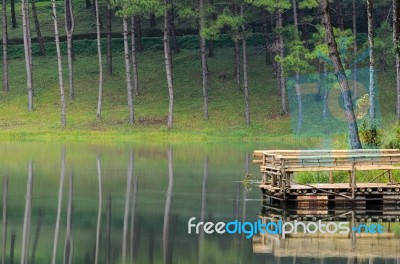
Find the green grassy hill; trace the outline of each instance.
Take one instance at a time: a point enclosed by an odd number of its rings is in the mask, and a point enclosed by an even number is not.
[[[22,47],[18,45],[10,46],[9,57],[14,58],[10,62],[10,93],[0,92],[0,133],[3,139],[28,139],[69,138],[73,140],[80,138],[90,139],[101,138],[183,140],[227,139],[236,140],[252,140],[292,134],[292,125],[289,115],[284,116],[280,115],[280,98],[277,94],[276,83],[271,66],[265,63],[261,35],[253,34],[250,40],[249,59],[249,82],[251,117],[251,126],[246,128],[244,120],[244,99],[243,92],[236,89],[233,73],[233,52],[230,38],[226,35],[216,43],[215,57],[209,59],[210,80],[209,99],[210,121],[203,119],[200,57],[198,49],[198,40],[196,36],[183,36],[178,40],[183,48],[181,52],[173,55],[175,93],[174,128],[171,132],[166,130],[166,119],[168,104],[168,96],[161,38],[144,38],[145,51],[138,55],[140,94],[135,100],[136,125],[131,126],[127,125],[128,115],[122,45],[121,39],[114,39],[114,76],[105,77],[102,119],[97,121],[95,116],[97,103],[98,71],[95,40],[79,40],[75,42],[76,59],[74,63],[76,101],[67,100],[67,127],[64,131],[60,127],[60,105],[56,58],[54,54],[54,42],[47,43],[48,56],[33,56],[35,93],[33,114],[27,111],[27,102],[25,72]],[[378,72],[379,97],[383,120],[383,131],[391,137],[397,137],[391,130],[394,122],[395,86],[393,73],[391,68],[389,73]],[[75,2],[76,33],[86,34],[94,31],[95,19],[91,9],[86,9],[84,1]],[[43,35],[52,37],[53,28],[49,1],[37,3]],[[18,38],[21,34],[21,19],[18,20],[20,28],[10,30],[10,38]],[[66,94],[68,95],[66,60],[64,56],[64,79]],[[60,26],[63,25],[62,2],[58,2]],[[120,19],[114,19],[113,30],[118,33],[120,26]],[[322,101],[307,102],[315,105],[319,109]],[[33,49],[35,54],[38,48],[35,44]],[[20,8],[17,4],[17,11],[20,15]],[[144,28],[148,27],[144,21]]]

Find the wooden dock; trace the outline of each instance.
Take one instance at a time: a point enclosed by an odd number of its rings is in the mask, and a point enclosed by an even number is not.
[[[254,157],[253,163],[260,165],[262,176],[262,182],[260,186],[264,195],[278,201],[285,201],[292,200],[296,201],[309,200],[333,200],[340,199],[352,202],[367,201],[400,200],[400,184],[394,180],[393,171],[400,170],[400,149],[362,149],[360,150],[256,150],[253,155]],[[293,180],[295,174],[303,172],[329,172],[329,183],[304,184],[297,183]],[[369,182],[359,182],[357,175],[357,171],[372,171],[376,172],[376,177]],[[348,182],[335,183],[334,171],[348,171]],[[376,179],[381,178],[385,175],[385,182],[375,182]]]

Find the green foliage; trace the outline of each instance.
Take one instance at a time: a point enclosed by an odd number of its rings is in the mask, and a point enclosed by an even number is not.
[[[307,9],[305,8],[310,9],[315,8],[319,6],[319,1],[317,0],[302,0],[300,1],[299,1],[298,5],[300,9]]]
[[[379,148],[381,144],[381,136],[377,129],[376,125],[372,124],[371,123],[368,119],[369,118],[364,118],[361,124],[360,132],[360,138],[363,145],[367,148]]]
[[[290,8],[291,6],[291,1],[285,0],[275,1],[277,0],[245,0],[246,3],[251,4],[255,6],[263,8],[269,12],[272,13],[277,9],[280,9],[285,10]]]
[[[283,64],[285,69],[285,73],[290,75],[296,72],[300,74],[305,74],[309,72],[314,68],[311,62],[315,57],[313,53],[308,50],[310,49],[305,48],[303,41],[298,40],[294,40],[287,44],[289,45],[288,54],[282,58],[278,56],[274,57],[276,61]]]
[[[164,8],[165,8],[159,0],[112,0],[111,2],[114,7],[118,7],[119,8],[116,13],[119,16],[146,15],[145,14],[153,13],[158,15],[162,15],[163,13]]]
[[[232,32],[232,36],[235,40],[235,38],[239,38],[239,32],[240,28],[244,22],[244,20],[242,16],[237,16],[233,14],[232,13],[228,8],[225,8],[222,14],[218,15],[216,21],[209,26],[202,30],[201,35],[206,38],[209,39],[218,39],[221,31],[223,28],[228,27]]]
[[[353,55],[354,58],[353,49],[352,51],[351,46],[354,42],[354,37],[350,29],[345,30],[341,30],[337,28],[334,28],[334,33],[339,51],[341,59],[345,68],[348,66],[346,62],[350,61]],[[312,35],[312,41],[314,45],[314,49],[313,52],[315,57],[321,58],[325,60],[330,61],[328,47],[325,41],[325,29],[321,24],[316,26],[317,31]],[[330,71],[331,69],[330,64],[328,64]]]

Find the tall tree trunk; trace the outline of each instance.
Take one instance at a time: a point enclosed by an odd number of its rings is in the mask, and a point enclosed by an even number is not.
[[[124,45],[124,49],[125,69],[126,74],[127,94],[128,101],[129,115],[129,123],[130,125],[134,124],[135,121],[134,116],[134,104],[132,90],[131,78],[130,67],[129,55],[128,34],[128,19],[125,15],[123,18],[123,27]]]
[[[281,100],[282,114],[286,114],[287,113],[286,94],[286,87],[284,75],[284,71],[282,63],[278,63],[279,70],[278,73],[278,81],[280,82],[281,94]],[[278,49],[279,55],[282,59],[284,56],[284,48],[283,37],[281,32],[282,28],[282,11],[283,10],[279,9],[277,11],[277,15],[276,26],[278,33]]]
[[[369,96],[370,102],[369,111],[371,125],[374,126],[375,118],[375,70],[374,47],[374,27],[373,4],[373,0],[367,0],[367,6],[368,28],[368,32],[369,54],[370,73]]]
[[[138,72],[137,64],[136,45],[136,35],[135,37],[136,31],[136,26],[135,20],[136,20],[134,16],[132,16],[131,19],[131,53],[132,65],[133,85],[133,90],[134,96],[138,96],[139,95],[139,91]]]
[[[45,55],[45,51],[44,40],[42,36],[39,22],[37,14],[35,0],[31,0],[32,13],[34,21],[35,27],[36,32],[38,40],[40,52],[41,55]]]
[[[74,96],[73,75],[73,45],[72,40],[74,29],[74,19],[72,7],[72,0],[64,0],[65,20],[65,27],[67,38],[67,46],[68,68],[68,77],[69,83],[70,99],[74,101],[75,94]]]
[[[66,107],[64,91],[64,89],[62,67],[61,55],[59,37],[57,20],[57,16],[56,5],[55,0],[52,0],[52,5],[53,17],[55,36],[56,47],[57,53],[58,69],[59,85],[60,91],[61,111],[61,124],[62,128],[65,128],[66,124]]]
[[[297,100],[298,108],[297,130],[297,132],[301,131],[302,127],[302,121],[303,117],[302,113],[303,109],[302,98],[302,94],[301,87],[299,81],[299,73],[297,70],[295,73],[295,83]],[[295,36],[294,35],[295,40],[299,40],[300,39],[299,35],[298,26],[297,5],[297,1],[296,0],[292,0],[293,8],[294,29],[294,32]]]
[[[14,264],[14,251],[16,236],[15,230],[12,230],[11,234],[10,251],[10,262],[8,263],[13,264]]]
[[[56,262],[57,249],[58,239],[59,230],[61,214],[62,200],[63,194],[63,190],[65,174],[65,165],[66,161],[65,152],[65,148],[63,148],[61,152],[61,163],[60,182],[58,196],[57,214],[56,219],[55,231],[54,238],[53,247],[52,264],[55,264]]]
[[[106,22],[107,45],[107,73],[110,77],[111,76],[113,72],[112,61],[112,35],[111,37],[112,31],[112,9],[111,5],[110,0],[108,0],[107,3]]]
[[[25,205],[24,220],[23,224],[22,245],[20,264],[26,264],[28,261],[29,238],[30,234],[30,218],[32,203],[32,197],[33,175],[33,161],[29,161],[28,169],[28,173],[27,188],[25,198]]]
[[[131,150],[130,154],[129,165],[127,173],[127,180],[125,196],[124,218],[123,224],[122,245],[122,263],[126,263],[126,255],[127,241],[128,229],[129,211],[130,205],[129,207],[130,202],[131,182],[132,182],[134,161],[134,154]]]
[[[17,28],[16,14],[15,9],[15,0],[11,0],[10,2],[11,8],[10,7],[11,12],[12,26],[12,28]]]
[[[356,55],[358,50],[357,43],[357,21],[356,17],[357,11],[356,6],[357,8],[356,1],[357,0],[352,0],[352,13],[353,31],[354,41],[353,45],[353,49],[354,55]],[[353,67],[353,84],[354,98],[356,99],[358,98],[358,94],[357,71],[357,64],[358,63],[354,62]]]
[[[169,24],[170,36],[172,44],[172,48],[174,52],[175,53],[179,53],[180,49],[178,44],[176,35],[175,18],[175,9],[174,5],[173,0],[168,0],[170,6],[168,9],[168,18]]]
[[[356,118],[354,114],[353,106],[351,98],[351,94],[343,66],[340,58],[338,49],[331,22],[331,17],[329,8],[329,4],[328,0],[321,0],[321,7],[323,15],[323,24],[325,28],[328,47],[329,51],[329,55],[335,70],[335,74],[337,77],[338,81],[341,91],[343,99],[346,118],[348,126],[349,136],[352,149],[360,149],[362,148],[358,133],[358,128]]]
[[[3,205],[2,224],[2,264],[5,264],[6,256],[6,252],[7,232],[7,217],[8,197],[8,178],[6,175],[3,179]]]
[[[168,11],[168,7],[170,4],[170,0],[164,0],[165,9],[164,20],[164,34],[163,38],[164,50],[164,55],[166,71],[167,84],[168,88],[169,96],[169,104],[167,121],[167,125],[168,129],[172,129],[173,125],[173,104],[174,100],[173,93],[173,83],[172,62],[171,51],[169,37],[170,28],[169,27]]]
[[[207,121],[209,119],[208,106],[208,66],[207,61],[206,46],[206,42],[205,37],[201,36],[201,33],[200,36],[200,51],[201,55],[202,73],[202,83],[204,107],[204,117]],[[205,17],[204,0],[199,0],[200,18],[200,33],[205,27]]]
[[[7,55],[8,49],[8,40],[7,21],[6,4],[6,0],[2,0],[2,17],[3,35],[2,33],[3,39],[3,90],[6,92],[10,91],[9,90],[9,84],[8,71],[9,73],[8,66],[8,53]],[[4,252],[3,250],[3,254],[4,256]]]
[[[96,18],[96,25],[97,39],[98,57],[99,75],[98,96],[98,103],[96,116],[99,120],[101,116],[102,103],[103,83],[103,71],[102,60],[101,39],[100,18],[98,0],[95,0]]]
[[[66,230],[64,248],[64,264],[72,264],[73,248],[72,227],[72,212],[73,204],[72,206],[73,200],[72,201],[73,193],[73,172],[71,172],[69,178],[69,187],[68,196],[67,215],[67,219]]]
[[[94,263],[96,264],[98,263],[99,253],[100,233],[101,222],[102,198],[102,179],[101,166],[101,162],[100,157],[97,157],[97,161],[98,181],[98,216],[97,220],[96,239],[95,259]]]
[[[393,41],[395,53],[396,75],[396,113],[397,119],[400,119],[400,4],[397,0],[393,0]]]
[[[241,91],[241,82],[240,75],[241,71],[240,54],[240,45],[239,40],[237,36],[235,36],[234,39],[234,73],[236,77],[235,79],[236,83],[237,90],[240,91]],[[237,16],[238,14],[238,9],[236,1],[234,1],[232,5],[234,15]],[[235,32],[233,33],[238,35],[238,32]]]
[[[243,35],[242,38],[243,58],[243,79],[244,89],[245,109],[245,121],[247,126],[251,125],[250,124],[250,109],[249,102],[248,81],[247,60],[247,48],[246,39]],[[241,16],[244,17],[244,11],[243,4],[240,8],[241,12]],[[242,33],[244,34],[246,29],[244,23],[242,25]]]
[[[22,17],[23,25],[23,33],[24,47],[25,61],[26,71],[27,81],[28,103],[28,111],[32,112],[33,110],[33,90],[32,69],[31,55],[30,44],[30,40],[31,38],[30,33],[29,26],[28,7],[27,0],[21,0]]]
[[[137,51],[142,52],[143,50],[142,38],[142,34],[141,17],[139,16],[134,16],[134,24],[135,30],[137,35],[136,42]]]

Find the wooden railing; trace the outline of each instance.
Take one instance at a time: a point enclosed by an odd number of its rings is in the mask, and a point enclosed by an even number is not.
[[[361,170],[386,170],[388,175],[388,182],[393,184],[392,170],[400,169],[400,149],[362,149],[360,150],[274,150],[268,151],[256,150],[253,155],[254,157],[253,163],[260,164],[264,184],[269,184],[273,186],[277,185],[281,188],[285,188],[290,187],[290,175],[297,172],[315,172],[326,171],[330,172],[329,183],[334,184],[333,171],[349,171],[349,186],[354,190],[356,187],[356,171]]]

